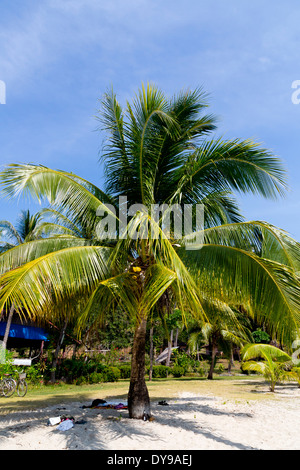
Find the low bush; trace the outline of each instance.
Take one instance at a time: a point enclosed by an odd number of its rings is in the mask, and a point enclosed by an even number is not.
[[[167,377],[169,372],[170,372],[170,367],[169,367],[162,365],[154,365],[152,371],[152,377],[155,378],[165,378]],[[148,367],[147,373],[149,373],[149,369]]]
[[[43,374],[42,374],[38,365],[33,365],[31,366],[26,368],[24,371],[26,374],[26,380],[29,384],[33,385],[37,385],[43,383]]]
[[[103,377],[102,373],[94,372],[93,372],[89,375],[89,379],[88,380],[90,384],[101,383],[103,381]]]
[[[126,379],[130,378],[131,372],[131,366],[129,365],[121,365],[120,367],[119,365],[120,375],[121,379]]]
[[[103,382],[115,382],[119,380],[121,375],[120,372],[120,371],[117,367],[109,366],[100,374],[103,376]]]
[[[87,378],[83,376],[78,377],[74,382],[77,385],[82,385],[87,384]]]
[[[172,376],[173,375],[175,377],[180,377],[184,375],[185,371],[184,367],[176,365],[171,369]]]

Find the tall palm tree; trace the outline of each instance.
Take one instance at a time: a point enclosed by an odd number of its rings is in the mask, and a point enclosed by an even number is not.
[[[300,300],[299,282],[295,272],[300,262],[299,245],[282,231],[264,222],[243,222],[232,191],[251,192],[267,197],[281,195],[286,187],[284,171],[279,160],[252,141],[208,139],[207,135],[215,129],[215,118],[204,113],[207,106],[205,94],[200,90],[181,92],[170,100],[156,87],[149,85],[141,89],[131,104],[122,109],[113,91],[108,92],[102,100],[101,123],[109,135],[102,154],[106,177],[106,186],[103,190],[72,173],[54,170],[39,165],[11,164],[1,174],[2,189],[10,198],[24,191],[41,200],[48,200],[52,207],[82,226],[88,225],[92,235],[85,244],[83,238],[73,237],[71,244],[59,239],[50,246],[48,241],[31,241],[17,251],[10,250],[0,257],[0,309],[10,302],[23,307],[34,316],[43,314],[58,303],[70,302],[79,297],[87,303],[81,314],[82,321],[96,311],[103,315],[117,301],[136,321],[132,353],[132,362],[128,401],[130,418],[139,418],[150,414],[150,402],[145,380],[145,343],[147,319],[154,308],[166,313],[176,305],[183,312],[189,312],[199,318],[206,318],[205,306],[207,299],[217,299],[224,305],[247,304],[258,318],[262,318],[280,338],[290,342],[299,328]],[[205,206],[203,244],[190,250],[190,233],[181,236],[176,232],[174,219],[165,233],[164,223],[148,214],[153,204],[200,204]],[[137,213],[131,212],[125,223],[126,203],[130,206],[139,204]],[[198,235],[199,227],[195,218],[189,232]],[[116,223],[104,230],[106,219]],[[14,270],[7,269],[7,259]]]

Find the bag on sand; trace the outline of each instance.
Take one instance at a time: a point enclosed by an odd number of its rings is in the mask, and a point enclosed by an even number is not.
[[[74,426],[73,421],[69,419],[66,419],[59,424],[56,429],[60,431],[66,431],[70,429]]]

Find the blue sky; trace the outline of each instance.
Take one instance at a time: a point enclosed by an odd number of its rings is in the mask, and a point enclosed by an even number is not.
[[[300,5],[298,1],[215,0],[211,1],[193,0],[13,0],[0,2],[0,78],[6,85],[6,104],[0,104],[0,167],[13,162],[31,162],[76,173],[101,187],[103,183],[102,170],[98,162],[103,136],[97,129],[98,125],[96,118],[100,97],[112,84],[122,104],[132,97],[143,82],[153,82],[171,96],[181,89],[202,86],[210,95],[211,111],[220,117],[217,135],[226,138],[252,138],[271,150],[282,159],[288,173],[289,191],[284,200],[270,201],[248,195],[239,199],[247,220],[264,220],[284,229],[300,241],[300,186],[298,182],[300,169],[299,146],[300,105],[292,103],[292,83],[300,78]],[[28,206],[26,201],[9,201],[1,199],[1,218],[15,222],[18,212]]]

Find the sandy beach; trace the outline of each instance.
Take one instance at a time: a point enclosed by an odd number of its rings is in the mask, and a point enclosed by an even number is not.
[[[63,403],[28,411],[0,413],[0,450],[159,450],[291,450],[300,449],[300,389],[292,384],[281,388],[274,394],[267,393],[267,398],[262,399],[244,400],[230,399],[206,394],[178,391],[177,396],[169,399],[166,406],[159,405],[157,400],[152,399],[152,421],[129,420],[127,410],[84,408],[92,403],[85,401]],[[66,431],[58,430],[57,425],[49,426],[49,418],[70,414],[75,420],[72,428]]]

